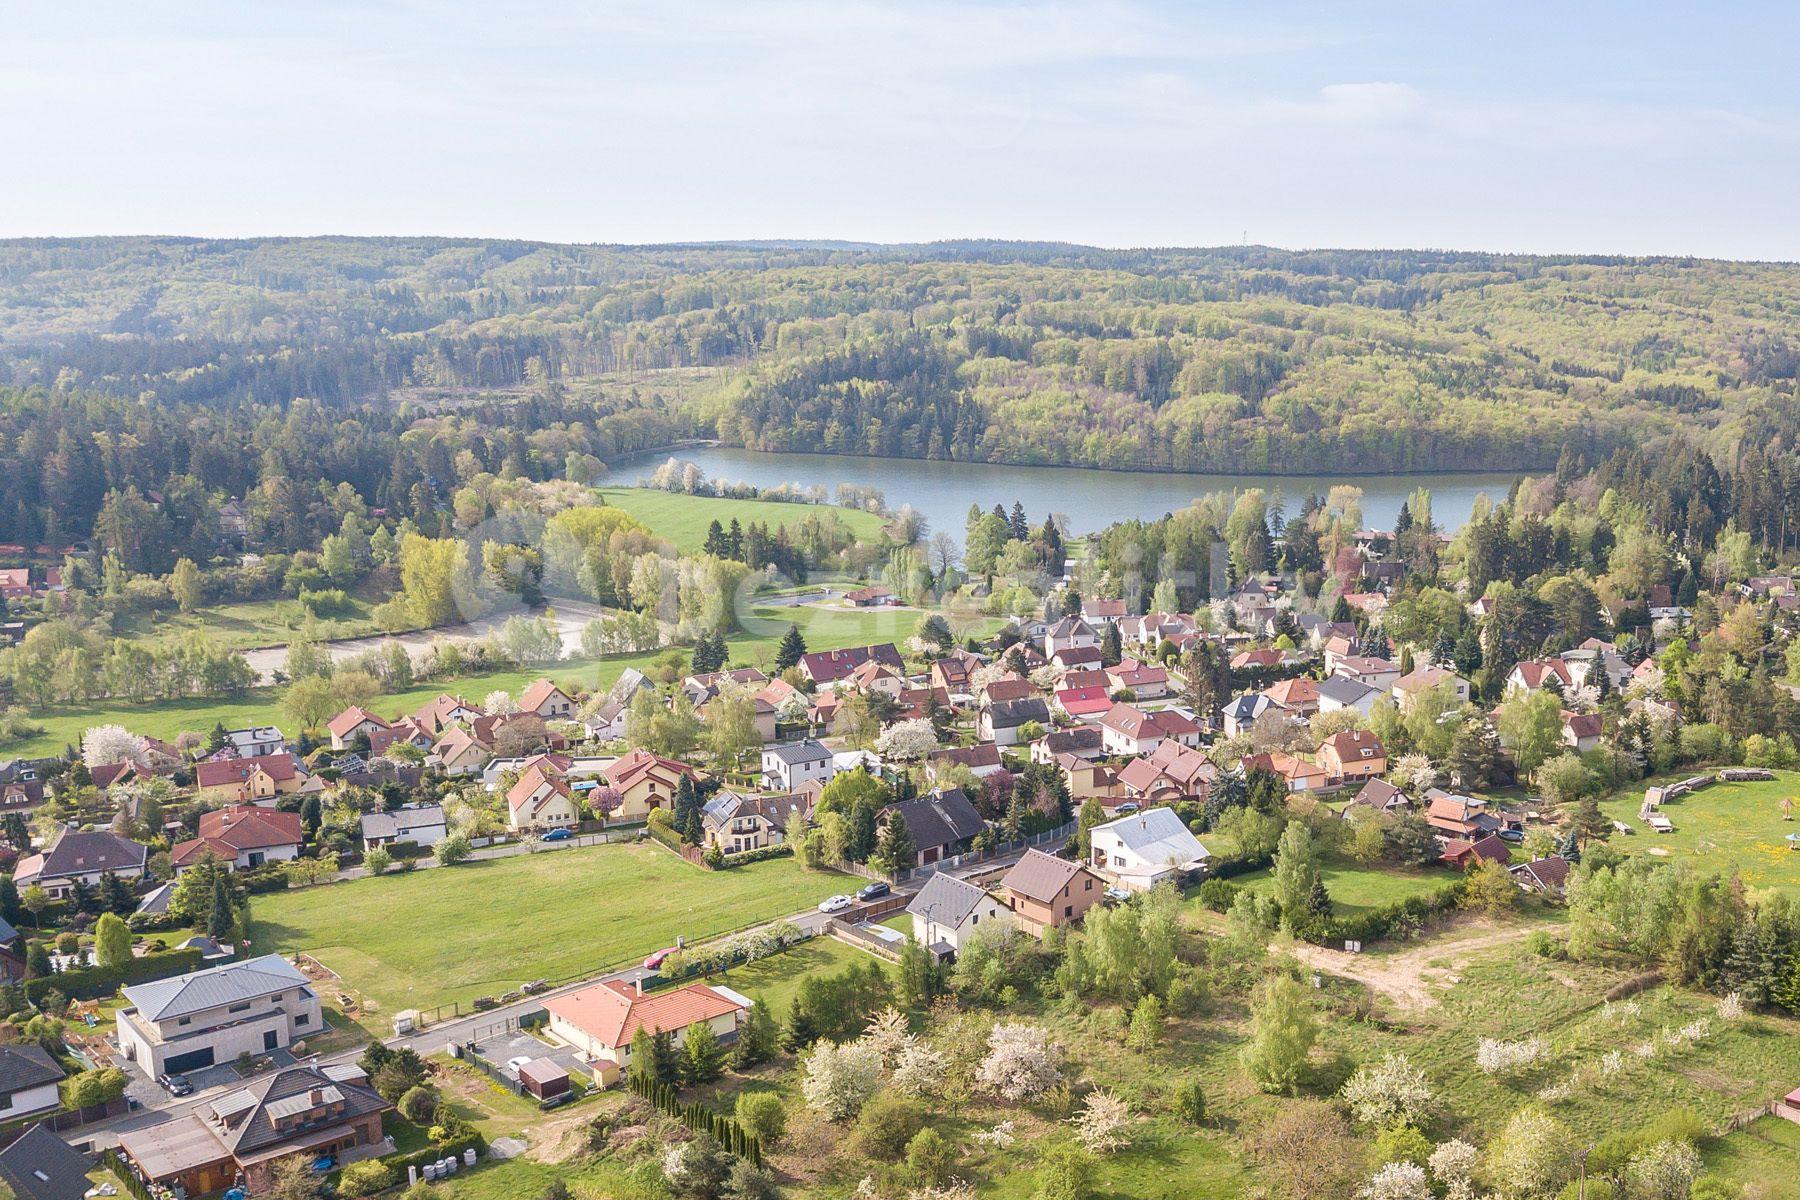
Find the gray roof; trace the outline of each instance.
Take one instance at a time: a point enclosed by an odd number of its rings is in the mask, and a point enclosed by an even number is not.
[[[1320,682],[1317,689],[1319,696],[1349,706],[1358,703],[1379,690],[1352,678],[1342,675],[1333,675]]]
[[[989,708],[989,721],[993,728],[1016,728],[1033,721],[1048,725],[1051,719],[1047,703],[1040,697],[1032,696],[1013,700],[995,702]]]
[[[1094,832],[1104,831],[1118,837],[1122,845],[1149,862],[1157,864],[1184,864],[1208,858],[1208,852],[1187,828],[1172,808],[1156,807],[1133,814],[1096,827]]]
[[[0,1178],[8,1183],[19,1200],[82,1200],[88,1187],[87,1175],[92,1165],[91,1160],[65,1143],[44,1123],[29,1128],[15,1141],[0,1152]]]
[[[416,807],[403,808],[390,812],[369,813],[361,818],[361,835],[365,838],[393,838],[415,829],[445,823],[445,815],[441,806],[433,804]]]
[[[882,811],[883,816],[890,812],[900,812],[915,845],[920,850],[945,847],[974,837],[986,829],[986,824],[961,789],[950,789],[931,793],[902,803],[886,806]]]
[[[799,742],[781,743],[767,748],[767,752],[773,754],[783,762],[793,765],[829,760],[833,757],[832,752],[820,742],[808,739]]]
[[[148,1020],[159,1021],[306,985],[307,979],[280,955],[271,954],[239,963],[204,969],[165,979],[123,988],[123,994]]]
[[[1251,692],[1242,694],[1232,699],[1222,712],[1236,720],[1252,719],[1265,708],[1273,706],[1273,701],[1260,693]]]
[[[0,1044],[0,1094],[10,1094],[64,1079],[64,1071],[41,1046],[27,1043]]]
[[[936,924],[951,928],[959,927],[987,897],[985,890],[976,885],[938,871],[928,879],[924,887],[908,905],[907,912]]]
[[[163,915],[167,913],[176,883],[169,881],[158,886],[144,896],[136,909],[137,913],[152,915]]]
[[[143,870],[147,857],[147,847],[104,830],[96,831],[70,831],[63,834],[52,849],[45,853],[41,876],[45,879],[130,869]]]
[[[384,1111],[390,1106],[367,1085],[333,1077],[315,1067],[295,1067],[284,1069],[219,1098],[193,1114],[238,1157],[308,1135],[319,1129],[334,1127],[368,1113]],[[275,1121],[282,1118],[300,1118],[299,1125],[277,1130]],[[324,1115],[322,1110],[327,1103],[341,1106],[336,1114]]]

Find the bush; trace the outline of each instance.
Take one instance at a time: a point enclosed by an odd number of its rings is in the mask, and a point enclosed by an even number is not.
[[[865,1104],[858,1118],[852,1140],[854,1151],[867,1158],[883,1162],[896,1162],[904,1155],[907,1145],[924,1126],[926,1115],[922,1106],[912,1099],[891,1093],[876,1096]]]
[[[384,1161],[373,1160],[356,1163],[344,1169],[339,1182],[339,1195],[356,1198],[372,1196],[393,1186],[397,1180],[393,1171]]]
[[[397,1105],[400,1115],[416,1126],[429,1127],[438,1106],[438,1096],[431,1088],[421,1085],[416,1085],[407,1090],[401,1097]]]
[[[772,1092],[740,1093],[735,1106],[735,1117],[740,1126],[766,1146],[778,1144],[785,1132],[785,1106],[779,1094]]]
[[[198,949],[184,949],[134,958],[116,968],[86,967],[28,981],[25,985],[27,995],[34,1003],[41,1002],[48,992],[57,991],[71,999],[97,999],[112,996],[121,986],[164,978],[197,970],[202,964],[202,955]]]
[[[1176,1114],[1185,1123],[1199,1127],[1205,1123],[1207,1115],[1207,1102],[1203,1082],[1197,1079],[1189,1079],[1178,1085],[1174,1096],[1173,1107]]]
[[[1220,913],[1227,913],[1242,889],[1223,878],[1209,878],[1197,889],[1197,896],[1201,904],[1209,910]]]

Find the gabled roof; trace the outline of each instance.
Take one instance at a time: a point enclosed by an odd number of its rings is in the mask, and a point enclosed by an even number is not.
[[[1364,699],[1379,693],[1379,689],[1370,686],[1348,675],[1335,674],[1320,682],[1317,689],[1318,696],[1322,699],[1329,699],[1334,703],[1351,706],[1361,703]]]
[[[1289,709],[1316,705],[1319,697],[1319,682],[1303,676],[1278,682],[1263,690],[1263,694],[1276,704]]]
[[[1209,855],[1202,843],[1191,833],[1172,809],[1158,806],[1095,827],[1093,832],[1104,832],[1117,837],[1123,846],[1147,861],[1158,865],[1191,863],[1205,859]]]
[[[364,815],[361,819],[361,835],[365,838],[403,838],[404,834],[423,828],[445,824],[446,818],[441,805],[429,804],[398,809],[391,812],[377,812]]]
[[[905,821],[915,846],[921,849],[945,846],[975,837],[986,828],[985,823],[962,790],[953,788],[934,792],[900,803],[887,806],[881,810],[883,816],[897,811]]]
[[[352,705],[333,717],[327,724],[327,731],[335,738],[346,738],[359,726],[365,723],[371,723],[379,727],[386,727],[387,721],[359,705]]]
[[[833,757],[831,750],[816,740],[806,739],[796,742],[778,743],[765,748],[765,752],[789,766],[794,766],[828,760]]]
[[[282,846],[300,846],[303,841],[302,822],[299,814],[248,806],[231,806],[226,808],[201,814],[197,838],[177,844],[171,851],[171,861],[179,866],[197,860],[210,850],[221,859],[229,860],[246,851],[269,849]]]
[[[1051,721],[1047,703],[1040,697],[1032,695],[1018,699],[993,702],[988,708],[989,720],[992,727],[998,729],[1016,728],[1033,721],[1046,725]]]
[[[1047,752],[1051,755],[1101,749],[1103,745],[1103,733],[1096,725],[1078,725],[1068,729],[1056,729],[1048,731],[1041,740]]]
[[[954,929],[960,927],[988,896],[983,888],[940,871],[933,874],[907,907],[908,913],[939,925]]]
[[[148,1021],[160,1021],[307,985],[307,979],[280,955],[270,954],[238,963],[195,971],[165,979],[124,987],[122,993]]]
[[[1410,801],[1401,790],[1390,783],[1379,778],[1369,778],[1350,803],[1357,805],[1362,805],[1382,811],[1387,811],[1392,808],[1410,806]]]
[[[245,782],[258,771],[277,782],[287,782],[302,773],[292,753],[286,751],[258,757],[221,759],[201,762],[196,767],[196,784],[202,788],[222,787]]]
[[[561,776],[548,773],[542,765],[534,765],[520,776],[508,791],[506,798],[509,810],[516,813],[529,804],[536,804],[540,806],[554,796],[572,799],[571,793]]]
[[[570,699],[565,691],[548,678],[540,678],[529,685],[519,697],[518,703],[521,710],[534,711],[559,694],[566,700]]]
[[[575,992],[546,999],[543,1006],[552,1014],[572,1024],[604,1046],[615,1049],[629,1045],[639,1028],[646,1028],[652,1035],[663,1032],[674,1033],[730,1013],[746,1011],[749,1006],[734,992],[700,983],[639,996],[631,985],[616,980],[602,982]]]
[[[1324,740],[1319,747],[1321,752],[1328,750],[1342,761],[1363,761],[1375,758],[1385,758],[1386,752],[1380,740],[1372,731],[1359,729],[1342,731]]]
[[[627,789],[652,772],[659,771],[679,777],[684,775],[691,776],[695,774],[694,768],[683,762],[664,758],[642,748],[633,750],[604,769],[602,773],[612,786],[621,790]]]
[[[18,1200],[82,1200],[86,1193],[91,1160],[62,1141],[45,1122],[27,1128],[19,1138],[0,1152],[0,1178],[10,1185]]]
[[[1084,620],[1078,616],[1065,616],[1051,627],[1046,633],[1046,638],[1053,640],[1065,640],[1079,636],[1096,637],[1096,631]]]
[[[992,743],[982,743],[968,747],[951,747],[932,752],[927,759],[929,763],[942,765],[956,764],[973,769],[1000,767],[1002,763],[1000,748]]]
[[[293,1066],[250,1083],[197,1109],[193,1115],[241,1161],[318,1129],[336,1126],[367,1114],[385,1111],[391,1106],[364,1083],[312,1066]],[[328,1116],[320,1112],[327,1106],[335,1108]],[[310,1122],[306,1116],[318,1112],[322,1115]],[[281,1128],[277,1122],[290,1122],[289,1127]]]
[[[804,674],[819,683],[835,682],[846,676],[863,662],[874,660],[899,670],[904,670],[904,660],[891,642],[876,645],[812,652],[802,656],[799,665]]]
[[[107,831],[65,831],[53,847],[35,858],[42,858],[39,878],[52,878],[126,870],[141,870],[145,864],[148,852],[146,847]],[[29,860],[21,859],[20,866]]]
[[[0,1095],[7,1095],[62,1080],[64,1071],[43,1048],[35,1044],[21,1042],[0,1045]]]
[[[1559,893],[1565,889],[1571,865],[1566,859],[1554,855],[1509,868],[1514,875],[1523,879],[1530,886],[1540,891]]]

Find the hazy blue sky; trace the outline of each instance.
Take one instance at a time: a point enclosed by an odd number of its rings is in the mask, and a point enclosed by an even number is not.
[[[16,0],[0,7],[0,236],[102,233],[436,233],[620,242],[756,237],[822,237],[895,241],[967,236],[1064,239],[1109,245],[1259,243],[1678,253],[1800,259],[1800,18],[1793,4],[1554,3],[1080,4],[786,0],[517,3]]]

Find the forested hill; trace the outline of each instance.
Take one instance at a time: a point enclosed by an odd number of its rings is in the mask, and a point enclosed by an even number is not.
[[[1106,250],[1071,245],[974,241],[915,246],[788,242],[632,247],[425,238],[216,240],[120,238],[0,242],[0,384],[76,389],[173,406],[283,405],[300,396],[341,408],[406,399],[559,393],[618,412],[655,399],[655,428],[769,449],[1151,468],[1297,471],[1547,467],[1567,448],[1589,456],[1685,428],[1724,458],[1739,444],[1796,444],[1794,391],[1800,370],[1800,265],[1388,251],[1287,252],[1265,248]]]

